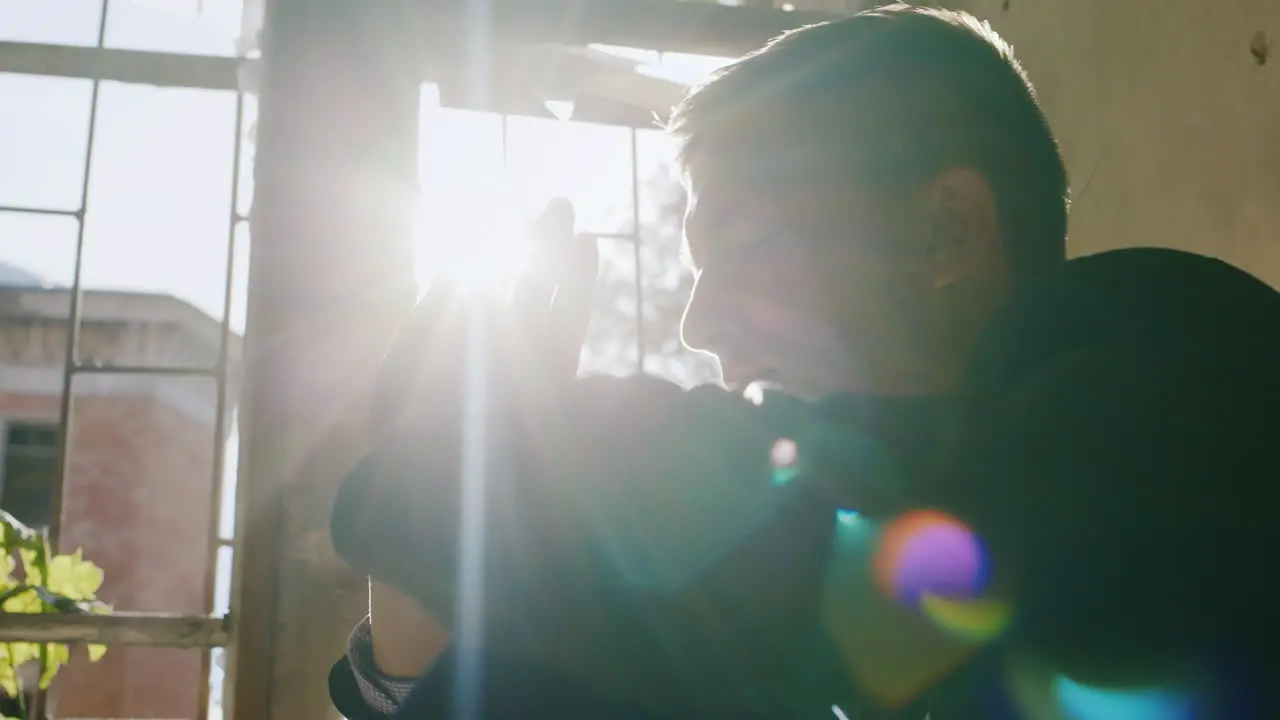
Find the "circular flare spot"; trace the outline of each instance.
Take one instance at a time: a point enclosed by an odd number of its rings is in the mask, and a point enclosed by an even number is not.
[[[773,472],[773,480],[776,485],[785,485],[795,478],[799,473],[798,463],[799,457],[799,449],[797,444],[794,440],[787,438],[780,438],[773,445],[770,452],[770,460]]]
[[[941,512],[921,509],[901,516],[884,529],[872,562],[874,580],[880,591],[907,607],[917,609],[942,629],[963,639],[981,643],[996,636],[1007,626],[1011,615],[1009,606],[1000,599],[988,596],[991,582],[990,562],[985,549],[979,538],[963,523]]]

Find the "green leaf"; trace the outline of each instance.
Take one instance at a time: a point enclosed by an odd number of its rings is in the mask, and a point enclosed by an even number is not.
[[[37,547],[21,547],[19,551],[23,566],[26,583],[34,585],[44,585],[45,581],[42,569],[45,563],[45,548],[42,543]]]
[[[7,663],[0,664],[0,688],[10,697],[20,697],[17,674],[15,667]]]
[[[43,660],[43,665],[39,685],[41,690],[47,689],[61,667],[69,661],[70,651],[68,645],[56,644],[47,644]]]
[[[103,581],[103,571],[93,563],[85,560],[80,550],[64,555],[52,555],[47,537],[28,528],[0,509],[0,613],[108,614],[113,611],[109,605],[96,601],[95,596]],[[27,662],[38,662],[40,666],[39,688],[47,690],[59,671],[70,659],[70,649],[66,644],[4,643],[0,645],[0,690],[11,697],[21,697],[18,668]],[[106,654],[107,646],[91,643],[86,647],[90,662],[97,662]],[[21,561],[23,577],[22,583],[12,576],[17,569],[12,556],[15,548]]]

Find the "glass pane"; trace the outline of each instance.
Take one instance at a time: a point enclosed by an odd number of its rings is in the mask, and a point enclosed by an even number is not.
[[[643,284],[645,354],[646,371],[687,386],[720,380],[718,366],[713,357],[688,350],[681,341],[680,324],[693,287],[694,273],[683,252],[683,217],[686,196],[673,163],[674,147],[668,135],[657,131],[639,131],[637,137],[637,164],[640,170],[639,212],[642,238],[640,280]]]
[[[226,666],[226,654],[224,648],[212,648],[210,652],[209,674],[208,681],[209,687],[208,720],[223,720],[224,716],[223,709],[223,693],[225,684]]]
[[[63,490],[63,548],[83,548],[85,557],[102,567],[106,578],[99,597],[123,611],[204,614],[209,596],[210,527],[213,497],[213,432],[217,403],[212,379],[134,374],[122,375],[80,374],[74,377],[68,469]]]
[[[214,616],[224,616],[230,612],[230,593],[233,565],[233,549],[229,546],[222,546],[218,548],[215,572],[212,611]]]
[[[434,86],[424,86],[420,127],[419,181],[422,186],[417,251],[417,275],[420,287],[424,288],[441,264],[459,260],[458,249],[475,241],[478,233],[496,232],[512,215],[512,203],[503,191],[503,129],[501,116],[474,111],[440,108]]]
[[[88,140],[92,82],[87,80],[0,73],[0,206],[74,210],[80,206]],[[4,11],[0,10],[0,28],[5,27]],[[0,8],[7,6],[0,0]]]
[[[37,43],[85,46],[92,46],[97,44],[103,0],[0,0],[0,40]]]
[[[535,213],[552,198],[563,197],[573,202],[577,211],[579,229],[586,232],[609,234],[629,234],[634,232],[632,168],[630,130],[626,128],[546,119],[513,116],[509,120],[507,151],[509,179],[524,215]]]
[[[239,432],[237,419],[233,417],[227,428],[227,439],[224,450],[222,489],[219,513],[219,538],[225,540],[232,540],[235,534],[236,500],[238,477],[239,445]]]
[[[237,194],[236,213],[242,217],[248,217],[251,209],[255,188],[254,170],[256,159],[256,146],[258,111],[258,99],[256,95],[244,94],[242,106],[240,161]]]
[[[71,647],[71,662],[63,668],[50,690],[51,716],[61,718],[198,718],[201,690],[206,678],[202,675],[204,650],[143,647],[114,646],[96,663],[89,663],[83,647]]]
[[[0,492],[0,506],[23,524],[36,529],[47,529],[52,526],[54,514],[54,484],[51,480],[56,477],[59,457],[57,425],[51,422],[7,422],[5,427],[3,469],[3,488]]]
[[[115,48],[199,55],[232,56],[236,54],[236,41],[240,33],[243,0],[110,0],[104,46]]]
[[[0,309],[0,417],[5,418],[0,435],[3,469],[0,479],[0,506],[35,527],[49,527],[54,514],[53,494],[57,468],[57,436],[65,363],[70,294],[65,285],[71,278],[78,224],[74,218],[20,213],[0,213]]]
[[[657,65],[660,61],[661,53],[654,50],[622,46],[602,44],[591,44],[588,48],[644,64]]]
[[[216,356],[226,288],[227,250],[230,228],[235,96],[232,92],[182,89],[163,89],[113,83],[102,84],[90,184],[83,263],[83,283],[86,288],[111,291],[130,312],[141,312],[158,321],[158,312],[190,333],[183,341],[171,336],[162,346],[140,342],[133,353],[111,358],[81,356],[80,362],[115,363],[126,362],[159,367],[209,365]],[[86,314],[94,307],[86,301]]]
[[[711,74],[732,62],[733,58],[682,53],[664,52],[654,73],[663,77],[691,84],[698,84],[708,79]]]
[[[234,240],[235,244],[232,262],[230,292],[230,318],[229,327],[234,336],[232,340],[232,355],[238,355],[247,319],[249,264],[252,240],[249,222],[243,221],[236,224]]]
[[[580,359],[579,374],[629,375],[637,371],[638,365],[638,339],[636,315],[636,269],[633,243],[628,240],[612,238],[600,238],[600,273],[597,285],[594,311]]]
[[[423,85],[420,115],[419,178],[423,186],[424,202],[433,205],[444,202],[431,189],[456,191],[477,186],[488,187],[499,181],[504,164],[503,151],[503,122],[501,116],[491,113],[440,107],[438,92],[435,85]]]
[[[75,248],[79,227],[78,221],[72,217],[28,213],[0,212],[0,289],[69,287],[73,282]],[[60,308],[59,318],[64,318],[69,311],[69,295],[63,294],[57,303]],[[53,295],[43,303],[54,302]]]

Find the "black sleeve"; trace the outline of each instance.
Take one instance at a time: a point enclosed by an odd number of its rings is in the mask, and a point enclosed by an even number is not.
[[[390,716],[370,708],[363,697],[347,657],[344,655],[332,668],[328,679],[330,698],[335,708],[348,720],[387,720]]]

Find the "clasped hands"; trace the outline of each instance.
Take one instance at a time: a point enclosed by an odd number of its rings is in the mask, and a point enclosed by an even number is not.
[[[469,294],[444,276],[435,281],[387,355],[375,394],[370,454],[344,483],[335,505],[333,532],[336,549],[354,568],[411,596],[448,625],[456,616],[462,586],[481,587],[485,650],[564,671],[619,695],[652,691],[655,683],[702,686],[704,695],[715,677],[741,676],[744,661],[763,677],[777,679],[788,652],[815,653],[817,595],[839,495],[798,479],[798,467],[779,467],[777,444],[800,442],[815,410],[778,392],[757,403],[718,387],[683,388],[648,376],[574,378],[593,303],[599,253],[594,238],[574,233],[572,207],[554,202],[530,228],[530,263],[513,288],[484,295]],[[465,538],[480,541],[468,556]]]

